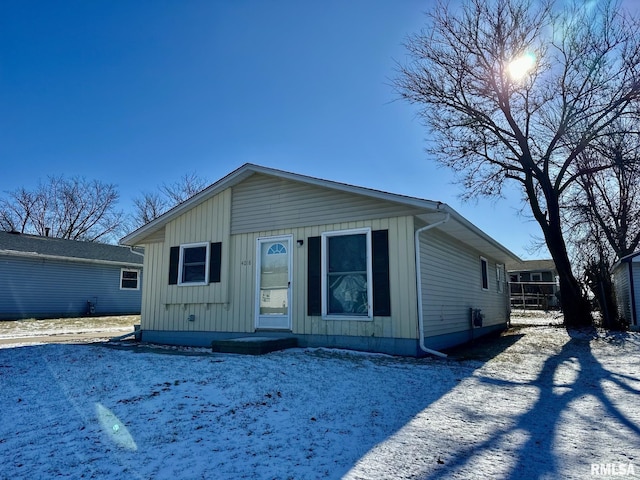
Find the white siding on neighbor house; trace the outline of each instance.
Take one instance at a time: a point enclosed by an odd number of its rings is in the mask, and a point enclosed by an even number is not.
[[[483,327],[507,323],[508,318],[508,286],[503,284],[503,293],[499,293],[496,275],[496,261],[477,251],[473,250],[436,229],[423,232],[420,236],[422,295],[425,337],[442,335],[471,330],[470,308],[480,308],[484,317]],[[488,290],[482,289],[481,256],[488,260]]]
[[[613,276],[614,278],[614,287],[615,291],[618,314],[621,318],[631,323],[633,321],[631,308],[631,296],[629,276],[629,263],[621,263],[616,269]]]
[[[320,226],[274,229],[231,235],[228,240],[211,237],[211,228],[205,227],[199,234],[197,228],[193,228],[194,217],[167,225],[167,242],[146,245],[145,266],[148,278],[153,277],[143,298],[142,329],[174,331],[255,332],[256,244],[258,238],[293,234],[292,286],[291,297],[292,334],[337,335],[415,339],[417,335],[417,306],[413,241],[413,217],[409,216],[362,221],[331,223]],[[307,238],[319,236],[324,232],[366,227],[376,230],[388,229],[389,233],[391,317],[376,317],[371,321],[341,320],[325,320],[307,315]],[[204,240],[223,242],[222,257],[223,267],[221,284],[200,287],[168,285],[169,246]],[[219,208],[210,208],[208,214],[218,212]],[[195,316],[195,321],[188,321],[189,314]],[[303,240],[303,245],[298,247],[297,240]]]
[[[233,199],[231,232],[234,234],[285,228],[319,225],[341,222],[359,221],[407,215],[418,213],[416,209],[404,205],[378,200],[363,196],[313,186],[289,180],[276,178],[260,174],[254,174],[233,188]]]

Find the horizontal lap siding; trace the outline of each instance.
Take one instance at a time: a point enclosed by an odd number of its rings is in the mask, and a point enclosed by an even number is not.
[[[294,334],[365,336],[372,337],[416,338],[417,314],[416,309],[415,268],[411,244],[413,237],[413,222],[411,217],[398,217],[398,218],[330,224],[319,226],[272,230],[244,234],[232,235],[231,277],[232,281],[230,309],[224,314],[229,317],[226,331],[237,331],[250,332],[254,330],[254,321],[255,313],[256,243],[258,238],[293,234],[292,287],[292,329]],[[307,316],[307,272],[308,238],[318,236],[325,232],[361,228],[368,227],[375,230],[387,229],[389,234],[391,301],[392,317],[374,317],[373,321],[341,320],[324,320],[319,316]],[[297,240],[303,240],[303,245],[298,247]]]
[[[145,267],[149,278],[153,277],[143,300],[143,330],[242,332],[255,332],[256,241],[260,237],[293,234],[292,329],[295,334],[364,336],[374,337],[417,338],[417,307],[413,238],[413,218],[404,206],[273,178],[257,174],[176,218],[165,227],[165,242],[146,244]],[[373,230],[389,229],[391,301],[392,317],[375,317],[373,321],[325,320],[307,315],[307,239],[324,232],[369,227]],[[182,287],[168,284],[169,248],[180,244],[203,241],[222,242],[222,282],[206,286]],[[188,321],[189,314],[196,316],[194,321]],[[297,240],[303,240],[303,245],[298,247]]]
[[[0,257],[0,318],[8,319],[15,318],[69,316],[84,315],[87,311],[87,301],[95,302],[95,314],[132,314],[141,312],[141,290],[120,290],[121,267],[117,265],[106,265],[91,263],[70,262],[48,259],[9,257]]]
[[[421,255],[422,295],[425,337],[448,334],[470,330],[470,308],[480,308],[484,316],[484,326],[497,325],[507,322],[506,292],[508,286],[503,284],[503,293],[497,293],[496,262],[487,256],[488,268],[489,290],[483,290],[482,285],[480,261],[481,253],[474,250],[435,229],[422,233],[420,237]]]
[[[299,227],[400,216],[411,214],[416,212],[404,205],[377,200],[359,195],[322,188],[283,179],[274,178],[265,175],[255,174],[233,188],[232,233],[245,233],[295,227]]]

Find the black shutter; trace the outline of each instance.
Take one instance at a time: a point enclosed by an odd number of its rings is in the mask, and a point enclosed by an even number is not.
[[[309,237],[307,240],[308,263],[307,268],[308,275],[307,284],[307,314],[310,316],[320,316],[322,311],[321,286],[321,237]]]
[[[211,243],[210,252],[209,277],[209,283],[217,283],[221,282],[221,258],[222,248],[221,250],[222,243],[218,242],[219,243]]]
[[[373,276],[373,312],[374,316],[391,316],[389,268],[388,230],[378,230],[372,232]]]
[[[169,271],[169,285],[174,285],[178,283],[178,272],[179,262],[180,246],[175,246],[170,248]]]

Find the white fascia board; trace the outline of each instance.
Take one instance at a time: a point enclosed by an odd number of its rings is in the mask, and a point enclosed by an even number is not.
[[[427,210],[438,211],[443,203],[396,194],[381,191],[303,175],[279,170],[247,163],[190,198],[174,207],[159,217],[122,238],[119,244],[132,246],[136,245],[142,240],[180,215],[224,190],[237,184],[253,174],[258,173],[340,191],[367,196],[382,200],[394,202]]]
[[[511,261],[519,262],[523,261],[519,257],[486,233],[472,223],[447,204],[440,204],[438,211],[451,214],[451,220],[440,227],[445,233],[452,223],[456,223],[461,226],[480,242],[470,241],[464,241],[468,244],[480,251],[490,255],[505,264]],[[486,245],[490,250],[486,251]]]

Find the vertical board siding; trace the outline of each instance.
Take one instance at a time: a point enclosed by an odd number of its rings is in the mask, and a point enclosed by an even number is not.
[[[229,239],[231,198],[231,190],[226,190],[185,213],[165,226],[163,242],[147,244],[145,252],[145,267],[149,269],[147,273],[153,280],[144,293],[141,324],[143,329],[196,331],[200,329],[213,329],[214,323],[220,319],[221,315],[213,313],[223,309],[224,305],[228,303],[230,243]],[[198,242],[221,242],[221,281],[203,286],[190,286],[168,285],[170,248],[183,244]],[[189,315],[194,315],[197,321],[188,321]]]
[[[199,235],[211,235],[211,230],[199,234],[193,225],[194,216],[188,215],[167,226],[166,242],[146,245],[145,268],[154,281],[145,292],[143,304],[143,330],[245,332],[255,332],[256,245],[257,238],[293,234],[291,303],[292,329],[293,334],[362,336],[373,337],[417,338],[417,303],[413,254],[413,216],[327,224],[320,226],[266,230],[230,235],[226,241],[221,238],[203,238]],[[307,239],[325,232],[366,227],[376,230],[389,230],[389,273],[392,317],[374,317],[372,321],[336,320],[324,320],[319,316],[307,316]],[[188,287],[168,286],[169,246],[205,240],[223,241],[223,269],[221,285],[228,298],[222,299],[215,285]],[[188,321],[189,315],[195,315],[195,321]],[[296,240],[303,240],[303,245],[299,246]],[[152,271],[159,271],[159,275],[151,275]]]
[[[138,290],[120,290],[121,270],[122,266],[92,263],[72,262],[50,259],[15,257],[0,257],[0,319],[37,318],[67,316],[79,316],[87,314],[87,301],[95,302],[95,314],[139,314],[141,309],[142,288]],[[139,280],[141,288],[144,280],[141,271]],[[142,266],[136,267],[127,267],[142,270]]]
[[[372,199],[364,196],[309,185],[294,181],[276,178],[260,174],[255,174],[233,188],[233,198],[231,232],[235,234],[286,228],[361,221],[417,213],[416,209],[395,203]]]
[[[507,306],[508,286],[504,286],[502,294],[497,292],[496,261],[460,243],[436,229],[422,233],[420,238],[423,312],[424,316],[424,337],[448,334],[470,330],[470,308],[480,308],[484,316],[483,326],[499,325],[506,322],[508,313]],[[480,255],[488,259],[488,290],[483,290],[480,260]]]

